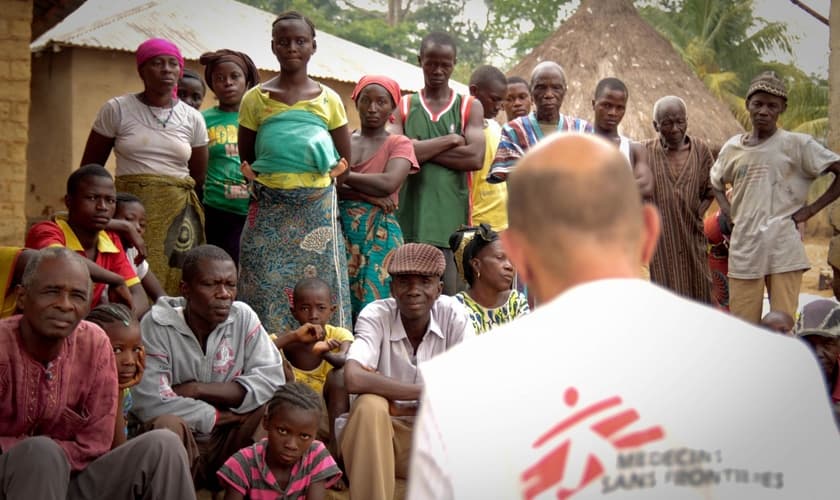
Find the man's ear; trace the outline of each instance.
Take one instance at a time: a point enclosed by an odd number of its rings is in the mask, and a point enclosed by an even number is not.
[[[25,296],[26,290],[21,283],[15,286],[15,291],[17,308],[22,311],[24,310]]]
[[[653,120],[652,123],[654,130],[658,133],[660,132],[658,124],[656,120]]]
[[[67,194],[64,197],[64,202],[65,206],[68,210],[69,212],[71,201],[71,195]]]
[[[181,296],[187,298],[189,294],[189,284],[182,280],[180,282],[179,289]]]
[[[657,208],[653,205],[649,203],[645,203],[642,208],[643,212],[642,245],[642,249],[641,257],[643,266],[649,264],[655,252],[661,230],[661,219]]]
[[[313,53],[315,53],[317,50],[317,43],[315,39],[313,37],[312,45],[313,49]]]

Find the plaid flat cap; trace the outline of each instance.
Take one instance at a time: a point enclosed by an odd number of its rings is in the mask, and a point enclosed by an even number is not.
[[[437,248],[428,244],[414,243],[409,243],[401,246],[394,251],[387,266],[387,270],[390,275],[406,275],[435,276],[439,277],[443,275],[445,267],[445,258],[442,252]]]

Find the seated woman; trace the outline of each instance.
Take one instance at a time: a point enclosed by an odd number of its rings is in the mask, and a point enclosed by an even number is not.
[[[477,334],[482,334],[529,312],[528,302],[524,294],[512,288],[515,271],[503,249],[497,233],[491,230],[487,224],[476,227],[462,229],[450,236],[450,246],[454,253],[456,266],[462,279],[468,283],[469,287],[467,291],[458,293],[455,297],[465,306]]]
[[[362,308],[372,301],[390,296],[388,274],[385,270],[385,260],[391,251],[403,244],[403,235],[394,212],[398,204],[398,193],[408,174],[419,170],[411,140],[405,136],[389,134],[384,128],[401,96],[399,86],[394,80],[384,76],[364,76],[357,84],[351,96],[359,113],[361,128],[351,135],[352,157],[350,171],[339,191],[341,219],[346,240],[349,283],[353,318],[354,322]]]

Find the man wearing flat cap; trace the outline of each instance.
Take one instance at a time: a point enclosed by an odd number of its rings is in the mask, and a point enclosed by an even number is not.
[[[353,403],[341,440],[341,450],[350,484],[351,497],[369,500],[393,499],[396,478],[406,479],[414,418],[423,385],[417,368],[419,364],[436,356],[474,334],[472,325],[463,307],[452,297],[441,295],[445,260],[443,253],[429,244],[409,243],[400,247],[393,253],[387,269],[391,277],[391,297],[372,302],[361,311],[355,326],[355,339],[347,355],[345,367],[345,384],[349,393],[358,395]]]
[[[777,127],[777,118],[786,110],[787,92],[784,82],[773,72],[767,70],[752,80],[746,96],[746,106],[752,125],[752,131],[733,137],[724,145],[710,173],[710,179],[723,215],[730,218],[734,225],[730,241],[728,271],[730,291],[730,309],[733,314],[753,323],[760,322],[765,286],[768,292],[771,310],[784,312],[795,318],[803,272],[810,267],[799,230],[801,225],[840,195],[840,156],[822,146],[809,135],[787,131]],[[829,171],[836,176],[826,192],[811,204],[806,204],[809,187],[814,179]],[[731,205],[725,195],[726,183],[733,186]]]

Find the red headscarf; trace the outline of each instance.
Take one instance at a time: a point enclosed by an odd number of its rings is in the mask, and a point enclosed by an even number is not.
[[[367,86],[373,84],[379,85],[385,88],[394,101],[394,108],[400,103],[401,93],[399,84],[394,80],[386,76],[378,75],[364,75],[359,81],[355,87],[351,95],[351,99],[355,102],[355,101],[362,90]]]

